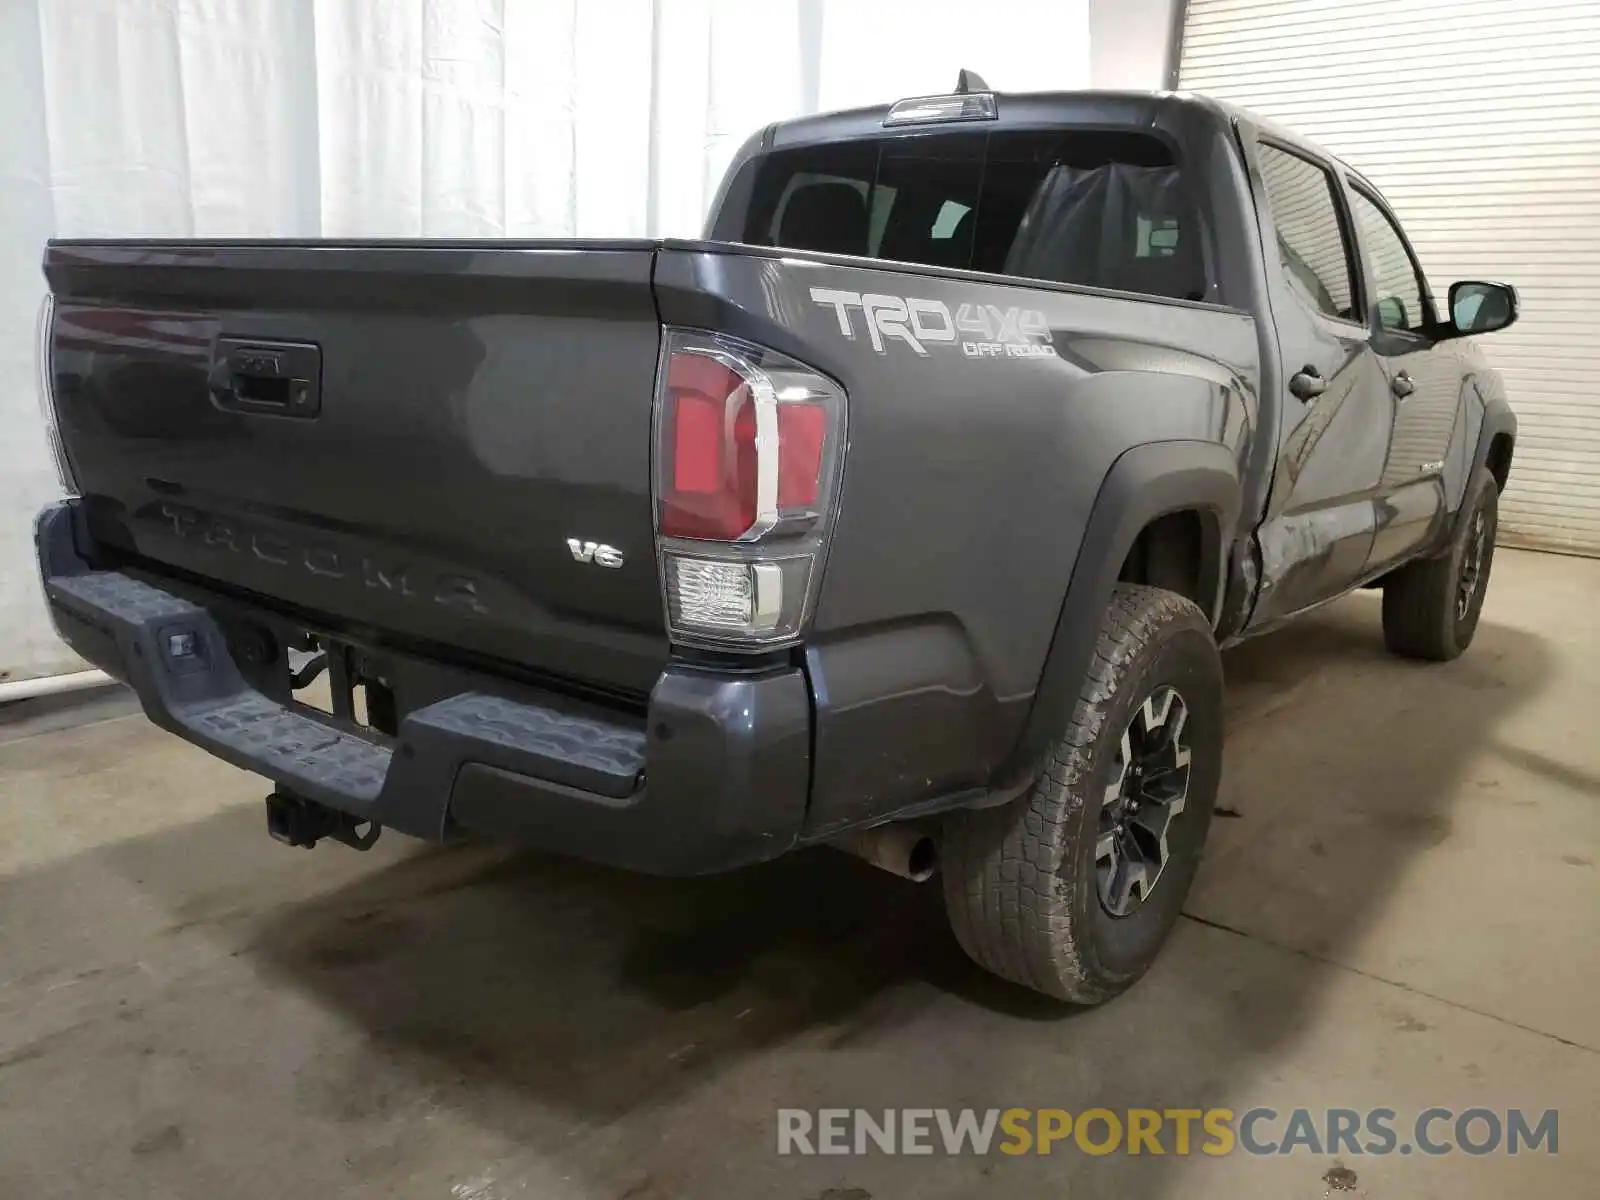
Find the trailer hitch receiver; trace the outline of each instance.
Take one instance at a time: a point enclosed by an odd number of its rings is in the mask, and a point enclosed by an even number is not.
[[[289,846],[311,848],[326,837],[361,851],[369,850],[378,840],[382,827],[376,822],[355,817],[314,801],[283,791],[274,791],[266,797],[268,832],[272,838]]]

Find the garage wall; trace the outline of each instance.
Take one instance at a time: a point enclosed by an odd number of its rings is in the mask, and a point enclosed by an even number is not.
[[[1600,5],[1588,0],[1189,0],[1181,57],[1180,86],[1239,102],[1307,134],[1369,175],[1395,207],[1441,300],[1450,282],[1467,277],[1515,282],[1523,298],[1523,318],[1513,329],[1481,339],[1484,349],[1503,372],[1521,423],[1515,467],[1501,510],[1502,532],[1514,541],[1600,554],[1600,341],[1593,336],[1594,302],[1600,288]]]
[[[0,0],[0,337],[0,683],[48,675],[80,667],[52,635],[37,590],[30,552],[31,515],[57,491],[36,403],[33,348],[42,241],[57,236],[525,237],[696,234],[725,163],[743,138],[769,120],[948,89],[965,65],[1007,90],[1086,87],[1089,77],[1088,0],[995,0],[975,22],[969,0],[261,0]]]
[[[1182,0],[1090,0],[1091,86],[1097,89],[1124,90],[1160,90],[1172,87],[1177,65],[1173,58],[1175,24],[1182,21]]]

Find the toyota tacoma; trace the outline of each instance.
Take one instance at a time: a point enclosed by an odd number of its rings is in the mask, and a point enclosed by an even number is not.
[[[1197,866],[1217,795],[1223,754],[1222,649],[1362,586],[1382,588],[1383,637],[1398,654],[1447,661],[1467,648],[1479,620],[1517,428],[1500,379],[1470,339],[1516,320],[1517,293],[1499,282],[1454,282],[1441,306],[1402,228],[1374,184],[1309,141],[1230,105],[1182,94],[997,94],[965,72],[955,93],[777,123],[750,138],[730,165],[701,241],[54,241],[45,249],[40,384],[67,499],[39,516],[36,549],[53,621],[71,647],[135,689],[151,722],[271,781],[267,825],[281,841],[368,844],[384,826],[430,840],[485,833],[643,872],[717,872],[830,842],[915,879],[938,871],[955,936],[977,962],[1014,982],[1081,1004],[1106,1000],[1143,974],[1176,919]]]

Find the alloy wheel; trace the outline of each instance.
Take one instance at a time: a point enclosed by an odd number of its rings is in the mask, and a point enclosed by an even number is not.
[[[1121,737],[1110,781],[1106,787],[1099,815],[1095,857],[1097,891],[1103,908],[1114,917],[1127,917],[1136,911],[1153,891],[1169,860],[1168,836],[1173,822],[1184,811],[1188,793],[1191,751],[1184,733],[1189,711],[1183,697],[1170,685],[1156,689],[1133,713]]]
[[[1487,550],[1487,521],[1485,511],[1480,508],[1474,515],[1467,549],[1463,559],[1458,583],[1456,608],[1458,620],[1465,620],[1477,593],[1483,584],[1484,566]]]

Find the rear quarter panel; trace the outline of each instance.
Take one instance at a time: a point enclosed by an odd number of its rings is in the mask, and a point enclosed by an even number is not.
[[[1222,444],[1241,469],[1254,425],[1259,387],[1257,337],[1253,320],[1234,310],[1062,288],[1022,286],[979,274],[902,269],[829,256],[677,244],[658,256],[655,284],[662,317],[669,324],[714,328],[784,351],[836,378],[848,392],[848,443],[839,516],[830,547],[806,659],[818,712],[810,830],[812,836],[983,790],[1017,740],[1030,708],[1097,494],[1113,463],[1131,447],[1164,440]],[[888,323],[867,321],[867,306],[886,313]]]

